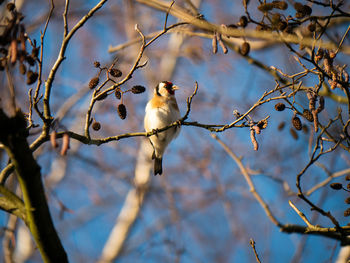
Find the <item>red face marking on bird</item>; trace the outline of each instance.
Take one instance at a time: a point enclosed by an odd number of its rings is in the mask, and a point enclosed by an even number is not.
[[[169,81],[162,81],[161,83],[156,86],[155,90],[155,94],[159,96],[169,97],[173,97],[175,94],[174,90],[180,89],[175,85],[173,85],[173,83]]]

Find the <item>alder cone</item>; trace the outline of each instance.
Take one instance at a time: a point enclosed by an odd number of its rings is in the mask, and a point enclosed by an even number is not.
[[[350,208],[348,208],[348,209],[344,211],[344,217],[346,217],[350,216]]]
[[[314,32],[316,29],[316,24],[314,23],[310,23],[307,28],[309,28],[307,29],[311,32]]]
[[[96,98],[97,101],[101,101],[105,99],[106,97],[107,99],[108,94],[106,93],[99,93],[99,94]]]
[[[273,1],[272,3],[275,9],[276,8],[282,10],[286,10],[288,8],[288,4],[284,1]]]
[[[39,54],[39,47],[33,47],[31,54],[33,58],[37,58]]]
[[[283,121],[281,122],[280,122],[277,128],[279,131],[283,130],[285,126],[285,122]]]
[[[30,66],[34,66],[35,64],[35,59],[31,56],[26,56],[25,59]]]
[[[298,12],[302,12],[304,8],[303,4],[299,3],[300,2],[295,2],[294,5],[294,9]]]
[[[248,55],[250,50],[250,46],[248,42],[244,42],[241,47],[240,50],[241,55],[246,56]]]
[[[248,20],[246,16],[241,16],[239,21],[238,26],[245,28],[247,26],[248,22]]]
[[[293,139],[298,140],[299,137],[296,131],[292,128],[290,128],[290,134],[292,135]]]
[[[101,126],[102,125],[98,122],[94,122],[92,125],[93,130],[98,131],[100,130]]]
[[[121,99],[121,95],[122,96],[120,91],[118,90],[115,91],[115,96],[119,101]]]
[[[27,85],[31,85],[35,83],[36,82],[38,78],[38,73],[36,72],[34,72],[30,70],[27,73],[27,79],[26,81]]]
[[[125,119],[127,115],[127,111],[125,105],[123,104],[119,104],[117,110],[119,117],[123,120]]]
[[[272,3],[264,3],[266,4],[262,4],[258,6],[258,10],[262,12],[266,12],[272,10],[274,8],[274,4]]]
[[[342,188],[342,184],[340,183],[334,183],[330,184],[330,187],[335,190],[341,190]]]
[[[277,103],[275,106],[275,110],[278,111],[283,111],[285,108],[285,104],[283,103]]]
[[[306,5],[304,5],[303,8],[303,13],[304,13],[309,16],[309,14],[310,16],[312,12],[312,8],[310,6]]]
[[[345,203],[348,204],[350,204],[350,197],[349,197],[345,199]]]
[[[302,124],[300,119],[296,116],[295,115],[292,119],[292,123],[295,129],[298,130],[302,130]]]
[[[304,109],[303,113],[303,117],[310,122],[313,122],[314,119],[312,114],[310,110],[306,109]]]
[[[89,83],[89,87],[90,89],[94,89],[99,83],[99,78],[97,77],[93,78],[92,78]]]
[[[100,66],[100,62],[96,61],[95,60],[94,65],[95,68],[99,68]]]
[[[302,3],[297,2],[294,4],[294,8],[297,12],[296,17],[298,18],[302,18],[302,17],[311,15],[312,11],[312,8],[307,5],[303,5]],[[300,17],[297,16],[299,15]]]
[[[144,86],[138,85],[134,86],[133,86],[131,90],[133,92],[131,93],[138,94],[142,93],[146,90]]]
[[[118,78],[116,77],[121,77],[122,76],[122,72],[118,69],[116,68],[114,68],[110,70],[110,73],[112,76]]]

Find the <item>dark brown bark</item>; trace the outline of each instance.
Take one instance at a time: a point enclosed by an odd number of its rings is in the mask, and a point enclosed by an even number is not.
[[[25,205],[26,211],[27,224],[41,254],[44,262],[58,262],[62,263],[69,261],[56,231],[54,227],[48,206],[42,181],[40,168],[33,156],[32,152],[29,147],[27,140],[26,122],[22,113],[18,111],[14,117],[8,117],[0,108],[0,140],[4,145],[11,160],[14,166],[23,195],[23,200]]]

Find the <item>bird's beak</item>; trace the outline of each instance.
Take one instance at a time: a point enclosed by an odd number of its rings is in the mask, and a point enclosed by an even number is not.
[[[172,86],[172,90],[178,90],[180,88],[178,86],[174,85]]]

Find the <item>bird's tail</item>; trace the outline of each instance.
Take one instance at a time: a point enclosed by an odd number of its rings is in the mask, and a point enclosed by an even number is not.
[[[154,175],[158,175],[157,174],[161,175],[162,173],[162,158],[159,158],[155,157],[154,166]]]

